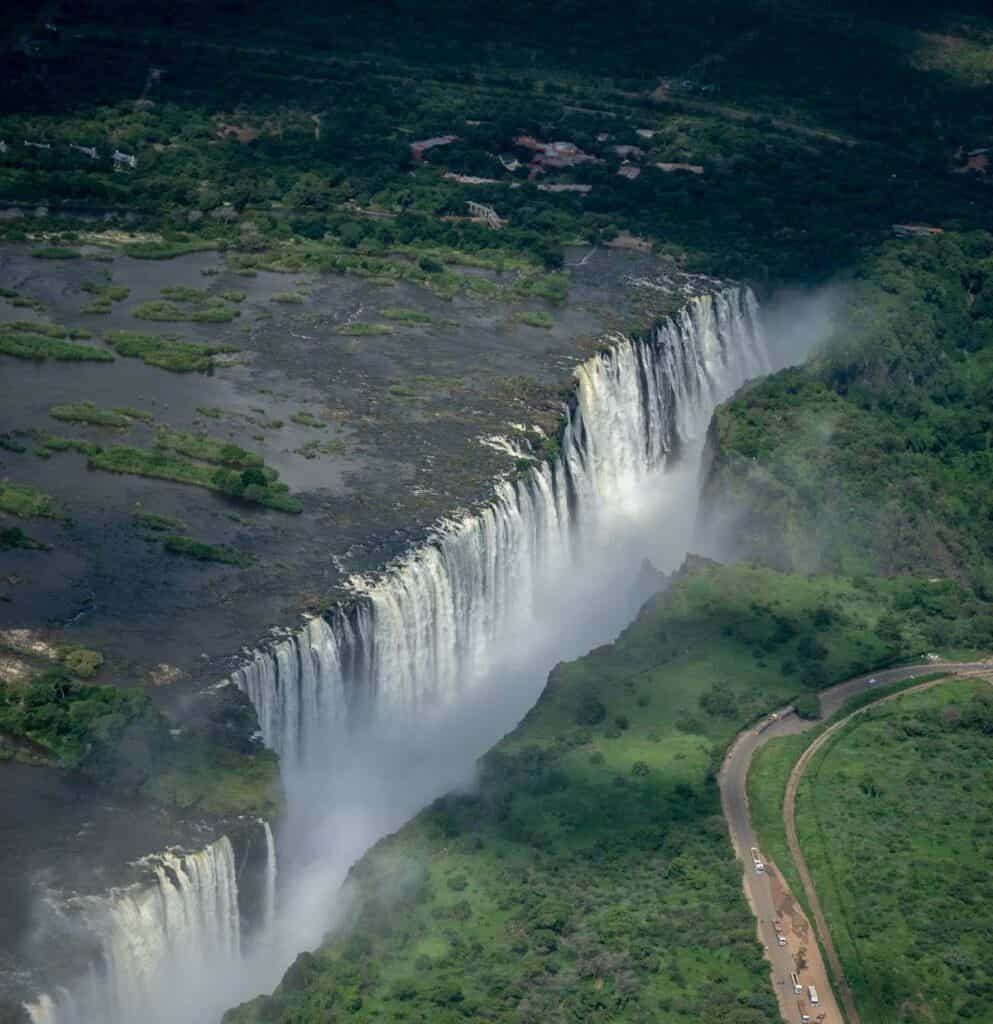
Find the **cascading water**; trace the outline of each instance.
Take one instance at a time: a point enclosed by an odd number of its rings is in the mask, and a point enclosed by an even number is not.
[[[169,986],[189,986],[204,969],[232,972],[241,961],[241,924],[234,852],[230,840],[225,835],[196,853],[167,852],[151,856],[142,862],[154,881],[138,883],[104,897],[83,897],[69,902],[69,911],[80,926],[97,940],[102,954],[88,974],[70,986],[62,986],[25,1007],[32,1024],[132,1024],[139,1020],[166,1024],[177,1019],[170,1010],[158,1011],[162,991]],[[275,851],[269,824],[262,822],[268,844],[264,898],[266,921],[271,924],[275,895]]]
[[[576,370],[576,394],[560,439],[560,457],[538,463],[521,479],[498,481],[492,501],[480,511],[441,522],[433,536],[374,580],[355,580],[356,601],[257,653],[230,678],[253,701],[266,744],[280,755],[290,811],[282,835],[280,905],[276,908],[274,844],[266,833],[272,875],[266,887],[265,927],[243,959],[226,946],[208,966],[210,987],[195,1004],[175,984],[172,954],[145,956],[145,948],[168,949],[171,919],[165,913],[134,916],[130,948],[112,948],[109,991],[131,1000],[129,1014],[83,1012],[61,993],[32,1007],[34,1024],[129,1024],[133,1021],[215,1020],[227,1006],[273,987],[296,953],[317,944],[331,923],[345,873],[366,848],[441,793],[467,779],[477,758],[530,708],[553,664],[611,638],[631,619],[638,601],[623,599],[645,556],[671,568],[685,555],[695,508],[700,450],[714,407],[747,381],[771,370],[751,291],[730,287],[713,295],[699,295],[641,340],[618,336]],[[220,908],[204,893],[204,906],[181,919],[203,922]],[[112,981],[131,969],[135,978]]]
[[[440,524],[435,536],[370,585],[358,580],[361,597],[350,610],[315,619],[295,635],[258,654],[231,676],[256,707],[264,740],[290,768],[308,763],[344,732],[352,732],[368,718],[399,713],[409,717],[436,703],[457,701],[489,675],[515,621],[530,614],[546,576],[578,560],[605,532],[603,517],[641,499],[644,478],[665,468],[668,458],[699,441],[717,403],[769,368],[751,291],[736,288],[698,297],[644,340],[617,337],[609,349],[584,362],[577,370],[577,401],[564,427],[559,460],[536,465],[522,481],[499,481],[493,501],[480,512]]]
[[[275,917],[277,873],[277,861],[275,843],[273,833],[268,821],[263,820],[261,823],[264,829],[266,848],[266,858],[263,923],[266,932],[272,927]]]

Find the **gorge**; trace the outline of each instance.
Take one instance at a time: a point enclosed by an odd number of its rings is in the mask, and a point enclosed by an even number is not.
[[[268,824],[262,922],[253,929],[239,919],[232,846],[224,837],[197,854],[161,856],[150,888],[111,899],[97,970],[39,999],[28,1008],[33,1024],[128,1024],[132,1021],[216,1020],[228,1006],[274,986],[295,954],[318,944],[340,908],[339,892],[349,869],[365,850],[436,796],[471,782],[475,760],[528,711],[553,664],[613,638],[648,594],[632,585],[645,558],[666,572],[678,566],[689,547],[704,437],[714,408],[748,381],[773,369],[755,298],[747,288],[728,287],[697,296],[642,337],[611,336],[578,370],[554,458],[545,460],[521,448],[513,471],[497,482],[493,501],[440,522],[428,542],[400,557],[379,576],[352,580],[354,600],[261,647],[223,683],[245,691],[256,710],[264,742],[281,757],[287,810],[278,835],[280,888],[276,892],[275,847]]]

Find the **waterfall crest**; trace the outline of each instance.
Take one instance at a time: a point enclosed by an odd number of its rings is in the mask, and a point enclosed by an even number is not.
[[[71,988],[61,987],[25,1006],[32,1024],[133,1024],[135,1020],[158,1021],[155,1010],[157,996],[165,984],[183,985],[207,965],[222,971],[239,960],[241,950],[240,923],[234,853],[229,839],[225,835],[198,852],[184,854],[168,852],[152,856],[145,861],[154,879],[149,885],[140,883],[105,897],[90,897],[78,901],[81,924],[99,940],[102,961]]]
[[[582,560],[584,547],[596,538],[600,509],[638,502],[642,481],[703,436],[715,405],[770,368],[757,318],[757,304],[749,289],[731,288],[692,299],[682,310],[658,324],[647,338],[618,337],[576,369],[576,399],[567,415],[557,459],[535,465],[524,478],[498,480],[492,500],[481,511],[441,522],[432,537],[373,580],[357,580],[358,598],[350,607],[313,620],[295,634],[259,652],[230,676],[247,695],[257,710],[264,741],[289,768],[305,764],[338,735],[373,717],[414,715],[425,706],[454,702],[486,674],[515,621],[534,607],[541,580],[569,561]]]

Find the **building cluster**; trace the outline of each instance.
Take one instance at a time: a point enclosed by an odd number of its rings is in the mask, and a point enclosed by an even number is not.
[[[587,152],[574,142],[566,140],[546,141],[526,133],[514,137],[514,144],[531,155],[522,159],[512,154],[498,154],[496,158],[505,170],[512,173],[526,166],[529,170],[528,179],[538,190],[551,193],[573,193],[585,196],[592,191],[593,185],[582,183],[536,183],[534,179],[550,170],[572,168],[587,163],[606,163],[603,158]],[[616,144],[609,147],[621,161],[616,174],[631,181],[640,177],[646,152],[640,145]],[[496,179],[447,170],[440,174],[444,180],[470,186],[508,185],[512,188],[521,188],[522,181]],[[476,201],[468,201],[469,215],[474,220],[485,223],[496,230],[507,222],[491,207]],[[409,143],[414,161],[420,161],[428,150],[450,144],[459,138],[454,133],[424,139]],[[677,162],[660,162],[653,165],[663,172],[682,171],[698,175],[705,173],[702,165]],[[650,139],[658,132],[648,128],[636,130],[639,138]],[[610,134],[602,132],[597,135],[597,142],[608,143],[613,138]]]
[[[574,143],[566,141],[543,142],[531,136],[521,135],[514,140],[519,147],[529,150],[534,154],[529,164],[532,178],[548,169],[570,168],[588,162],[603,162],[598,158],[585,152]]]
[[[893,233],[898,237],[932,237],[940,235],[944,232],[942,228],[924,224],[892,224]]]

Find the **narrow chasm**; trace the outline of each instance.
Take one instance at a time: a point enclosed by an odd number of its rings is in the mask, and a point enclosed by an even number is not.
[[[705,436],[714,408],[748,381],[773,371],[755,297],[745,288],[728,287],[692,299],[641,337],[617,336],[579,366],[554,457],[522,453],[530,467],[498,481],[489,504],[439,522],[428,542],[396,560],[380,575],[352,580],[353,600],[258,648],[223,684],[245,692],[254,706],[264,742],[280,759],[287,804],[276,838],[263,822],[252,900],[238,899],[238,867],[231,843],[222,837],[194,855],[160,857],[150,868],[155,879],[139,891],[118,896],[105,906],[98,926],[99,954],[88,972],[38,997],[27,1009],[33,1024],[120,1024],[218,1019],[227,1007],[273,989],[298,952],[317,946],[342,910],[341,886],[350,868],[367,849],[445,791],[471,784],[476,760],[529,711],[554,665],[612,639],[659,584],[660,574],[644,572],[646,559],[665,573],[677,568],[687,552],[695,520]]]

